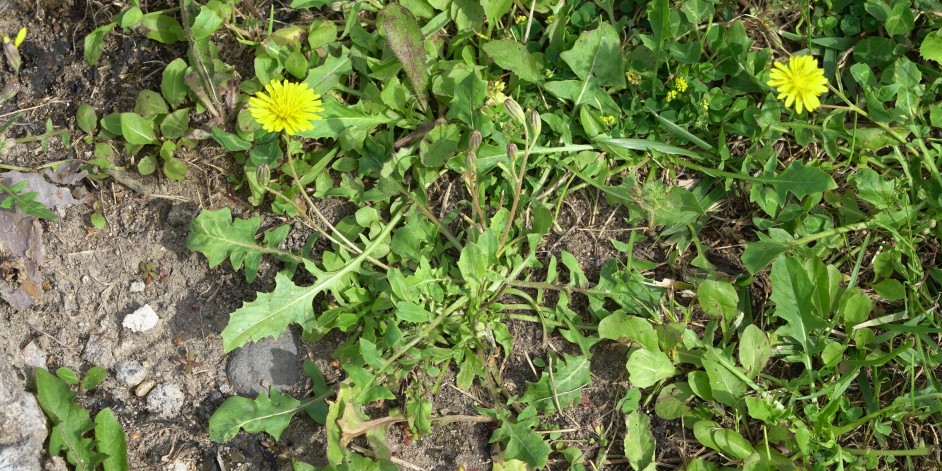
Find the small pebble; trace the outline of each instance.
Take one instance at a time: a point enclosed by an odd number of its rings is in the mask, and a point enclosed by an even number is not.
[[[162,417],[168,417],[178,413],[184,402],[185,397],[178,385],[171,383],[162,383],[154,388],[147,397],[147,410]]]
[[[91,278],[87,275],[83,275],[81,278],[81,282],[84,284],[88,284],[91,280]]]
[[[143,281],[136,281],[132,283],[131,284],[129,290],[132,293],[139,293],[145,291],[146,285]]]
[[[117,365],[116,370],[116,376],[117,380],[126,386],[133,387],[143,382],[147,376],[147,372],[143,366],[139,362],[131,360],[123,362]]]
[[[138,397],[143,397],[147,395],[154,387],[156,383],[151,380],[146,380],[137,385],[137,386],[134,390],[134,394]]]
[[[134,312],[125,317],[122,324],[124,327],[134,332],[143,332],[151,329],[157,325],[159,318],[153,308],[148,305],[150,304],[146,304]]]
[[[267,389],[270,388],[271,384],[270,380],[264,379],[261,382],[262,387]]]
[[[219,386],[219,391],[223,394],[227,394],[230,392],[231,388],[230,384],[225,383]]]

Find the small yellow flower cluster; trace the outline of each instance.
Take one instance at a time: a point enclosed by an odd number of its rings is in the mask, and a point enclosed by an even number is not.
[[[554,22],[556,19],[555,15],[550,14],[545,20],[546,24],[550,24]]]
[[[708,111],[709,109],[709,104],[706,98],[702,99],[700,104],[704,111]]]
[[[677,76],[669,85],[672,89],[668,91],[665,101],[668,103],[678,98],[681,93],[685,93],[688,88],[688,83],[683,77]]]
[[[515,23],[519,25],[519,24],[523,24],[527,22],[528,18],[527,16],[523,15],[519,15],[515,17]]]
[[[610,127],[614,126],[616,122],[616,118],[610,115],[606,115],[601,117],[602,122],[608,126]]]
[[[641,84],[642,78],[638,72],[631,70],[625,72],[625,76],[628,81],[631,85],[637,86]]]

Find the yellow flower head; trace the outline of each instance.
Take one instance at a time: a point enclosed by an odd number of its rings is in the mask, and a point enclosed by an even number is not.
[[[283,131],[288,135],[292,135],[312,129],[314,121],[322,119],[317,113],[324,111],[320,95],[311,90],[306,83],[292,83],[286,80],[280,82],[274,80],[265,86],[266,93],[260,91],[255,96],[250,98],[248,109],[253,118],[268,132],[279,132]]]
[[[605,115],[607,116],[602,116],[601,119],[603,123],[610,127],[614,126],[616,122],[617,121],[615,117],[610,115]]]
[[[674,82],[674,88],[681,93],[683,93],[687,91],[688,85],[687,81],[682,77],[677,76]]]
[[[666,101],[668,103],[677,98],[679,94],[676,90],[671,90],[667,93],[665,102]]]
[[[801,113],[804,108],[810,112],[820,107],[820,95],[827,91],[828,80],[824,75],[824,71],[818,65],[817,60],[809,56],[792,56],[788,63],[776,62],[770,76],[770,80],[766,83],[779,91],[778,99],[785,99],[785,106],[790,108],[793,104],[797,113]]]
[[[519,15],[515,17],[515,23],[518,24],[523,24],[527,22],[528,21],[528,17],[524,15]]]

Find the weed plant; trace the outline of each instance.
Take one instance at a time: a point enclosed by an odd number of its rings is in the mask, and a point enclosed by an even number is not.
[[[415,437],[433,433],[437,424],[466,420],[493,422],[494,469],[602,469],[617,462],[652,471],[664,455],[687,469],[928,469],[937,464],[941,413],[938,218],[942,209],[940,63],[942,59],[939,0],[714,1],[708,0],[597,1],[423,0],[342,2],[294,0],[288,5],[233,0],[181,1],[178,7],[146,12],[134,0],[85,39],[85,57],[93,64],[115,30],[186,46],[186,55],[167,64],[159,91],[141,90],[133,110],[116,110],[100,118],[87,106],[77,116],[95,155],[88,165],[103,178],[131,169],[184,179],[196,146],[221,148],[231,156],[230,180],[260,211],[300,221],[314,234],[300,250],[285,250],[290,223],[262,231],[261,217],[233,217],[229,208],[202,211],[192,224],[187,247],[205,255],[211,267],[228,261],[252,283],[264,256],[279,264],[274,287],[233,312],[222,336],[226,352],[297,326],[309,343],[337,330],[347,339],[334,353],[344,378],[330,386],[311,362],[304,366],[314,385],[310,397],[294,398],[274,389],[255,398],[229,397],[211,418],[209,434],[222,443],[244,430],[279,436],[299,411],[327,428],[329,469],[396,469],[384,434],[391,423],[404,423]],[[590,368],[602,343],[624,347],[625,368],[616,403],[602,405],[620,417],[616,427],[599,427],[595,443],[573,441],[555,423],[593,384]],[[309,126],[261,129],[248,104],[267,84],[302,83],[323,101]],[[569,232],[561,218],[574,198],[618,210],[602,236],[616,256],[598,261],[556,249]],[[530,323],[570,344],[564,351],[546,350],[540,378],[512,394],[498,365],[519,348],[511,323]],[[437,415],[433,398],[446,381],[487,398],[474,417]],[[651,431],[653,420],[674,422],[703,451],[682,457]],[[355,209],[337,221],[323,215],[319,203],[331,199]],[[813,88],[786,91],[782,71],[813,79]],[[400,406],[385,417],[369,417],[364,410],[387,400]],[[362,435],[371,446],[368,457],[346,446]],[[225,63],[221,57],[239,57],[249,63]]]

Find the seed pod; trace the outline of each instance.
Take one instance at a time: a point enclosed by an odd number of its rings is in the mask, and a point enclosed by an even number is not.
[[[526,125],[526,119],[523,110],[519,104],[511,98],[509,98],[504,101],[504,105],[506,110],[513,120],[517,121],[520,125]]]
[[[541,131],[541,118],[539,113],[535,110],[531,110],[528,114],[528,123],[529,131],[531,135],[531,139],[534,140],[540,135]]]
[[[469,147],[472,152],[476,151],[480,146],[482,142],[482,135],[478,130],[474,130],[471,134],[469,138]]]
[[[19,90],[19,83],[11,82],[4,86],[0,91],[0,104],[6,101],[10,100],[15,97]]]
[[[267,164],[261,164],[256,170],[256,178],[258,183],[263,190],[268,188],[270,183],[271,175],[271,170]]]

